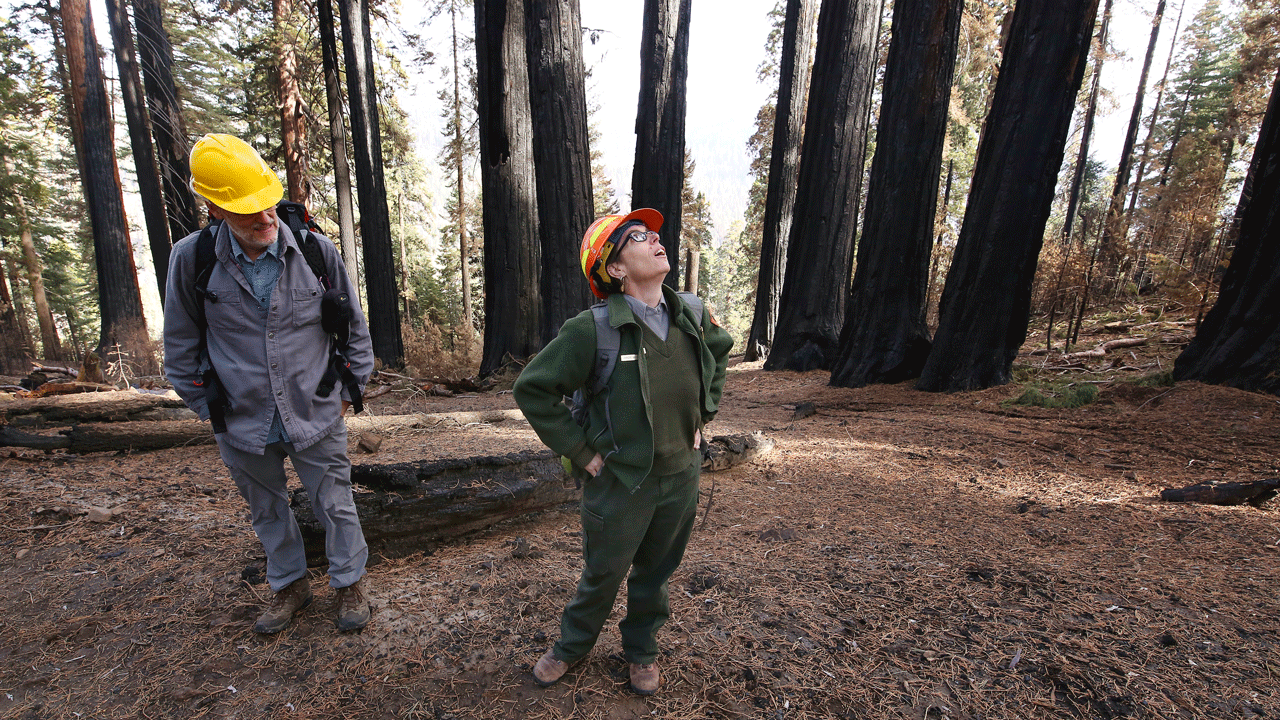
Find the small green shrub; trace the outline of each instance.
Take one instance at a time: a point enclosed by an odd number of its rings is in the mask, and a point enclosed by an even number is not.
[[[1154,373],[1141,377],[1135,381],[1138,386],[1143,387],[1172,387],[1175,383],[1172,369],[1160,372]]]
[[[1076,408],[1096,402],[1098,395],[1098,390],[1095,385],[1086,383],[1071,383],[1064,386],[1045,386],[1037,387],[1033,386],[1025,388],[1022,394],[1007,402],[1012,405],[1033,406],[1053,409],[1068,408]]]

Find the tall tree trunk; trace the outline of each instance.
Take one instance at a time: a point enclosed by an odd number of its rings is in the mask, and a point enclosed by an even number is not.
[[[294,16],[293,0],[273,0],[272,5],[277,44],[276,51],[279,103],[282,126],[283,151],[286,174],[288,199],[305,205],[309,203],[310,186],[306,107],[301,96],[298,77],[298,59],[296,35],[299,31]]]
[[[141,374],[151,374],[157,366],[149,343],[124,210],[122,192],[115,157],[111,117],[89,5],[86,0],[63,0],[60,6],[74,107],[68,109],[77,120],[72,121],[73,128],[79,126],[81,134],[77,146],[82,156],[82,184],[93,233],[101,320],[98,354],[106,361],[119,351]]]
[[[1114,288],[1119,281],[1118,275],[1125,251],[1127,224],[1124,215],[1124,202],[1132,168],[1133,152],[1141,122],[1142,108],[1145,97],[1146,83],[1158,38],[1159,30],[1167,0],[1159,0],[1154,17],[1148,45],[1131,115],[1117,170],[1108,210],[1103,228],[1102,247],[1102,269],[1103,281],[1107,289]]]
[[[14,196],[20,230],[20,239],[23,262],[36,311],[41,334],[43,359],[51,361],[63,360],[63,353],[43,284],[41,265],[36,250],[29,216],[22,195],[15,191]],[[11,158],[5,157],[3,163],[6,171],[11,177],[16,173]],[[23,322],[23,336],[29,335]],[[25,337],[26,344],[30,345],[30,337]]]
[[[850,282],[857,219],[854,210],[859,200],[863,152],[867,137],[866,108],[878,54],[875,44],[879,4],[876,0],[823,0],[818,22],[815,62],[806,118],[803,150],[800,161],[794,216],[789,236],[785,275],[772,347],[765,365],[766,370],[794,370],[829,369],[837,349]]]
[[[1126,213],[1132,214],[1136,204],[1153,144],[1153,139],[1163,105],[1163,100],[1168,84],[1168,76],[1172,67],[1177,47],[1177,40],[1181,27],[1181,22],[1186,5],[1185,1],[1181,4],[1170,44],[1170,48],[1162,78],[1159,83],[1159,89],[1148,124],[1148,132],[1143,144],[1143,150],[1139,158],[1139,164],[1134,176]]]
[[[1074,219],[1078,205],[1084,174],[1088,163],[1092,132],[1095,119],[1102,69],[1107,50],[1108,32],[1114,0],[1106,0],[1098,36],[1098,48],[1095,59],[1091,89],[1085,116],[1080,144],[1068,197],[1068,204],[1061,237],[1064,248],[1068,246],[1072,238]]]
[[[461,84],[457,22],[458,7],[456,2],[450,4],[453,72],[453,90],[454,140],[457,151],[455,168],[457,188],[457,214],[456,219],[458,230],[460,279],[462,291],[463,328],[468,332],[467,339],[472,337],[474,317],[471,282],[470,259],[470,246],[468,227],[467,197],[465,183],[465,158],[463,137]]]
[[[387,367],[401,367],[404,354],[393,248],[384,174],[368,0],[338,0],[341,18],[357,176],[357,190],[364,263],[368,321],[374,354]]]
[[[1217,301],[1200,326],[1194,338],[1175,362],[1174,375],[1177,380],[1194,380],[1280,395],[1280,315],[1275,310],[1280,304],[1280,76],[1278,72],[1256,145],[1251,170],[1254,179],[1253,194],[1243,214],[1235,252],[1224,276]]]
[[[1034,276],[1076,98],[1087,62],[1099,0],[1020,0],[1015,7],[992,102],[979,147],[964,221],[940,305],[939,327],[917,388],[934,392],[984,388],[1009,382],[1012,363],[1025,339]]]
[[[29,368],[28,362],[34,355],[31,345],[29,331],[25,331],[25,321],[19,315],[14,304],[9,284],[0,272],[0,372],[7,374],[25,373]]]
[[[105,0],[119,74],[120,85],[130,138],[139,192],[142,201],[144,220],[160,297],[163,303],[167,281],[169,257],[171,246],[160,179],[150,138],[145,100],[127,11],[123,0]]]
[[[335,191],[338,214],[340,247],[348,276],[355,282],[359,277],[357,252],[354,227],[354,214],[351,189],[350,167],[347,152],[347,137],[343,118],[338,53],[332,10],[332,0],[318,0],[318,22],[322,53],[322,63],[325,81],[330,136],[335,178]]]
[[[918,376],[931,347],[926,319],[928,272],[942,156],[963,0],[897,0],[894,6],[893,31],[888,57],[875,154],[873,159],[862,236],[843,329],[831,379],[833,385],[853,387],[882,382],[896,382]]]
[[[27,316],[27,311],[16,289],[21,286],[18,262],[10,254],[4,256],[4,271],[7,272],[8,286],[12,289],[9,296],[15,316],[18,320],[18,331],[21,344],[34,350],[34,343],[28,326],[25,320]]]
[[[163,24],[160,0],[132,0],[140,61],[152,135],[155,141],[156,159],[161,180],[171,243],[201,228],[204,217],[200,204],[189,188],[189,148],[183,112],[172,73],[173,59],[172,48]]]
[[[691,0],[645,0],[641,45],[641,79],[636,126],[637,140],[632,182],[632,208],[650,207],[658,210],[665,217],[660,237],[671,266],[664,283],[679,288],[679,269],[685,146],[686,88]]]
[[[534,136],[533,149],[537,189],[540,244],[542,259],[541,291],[543,303],[542,342],[553,340],[563,323],[591,304],[592,296],[581,269],[579,243],[575,242],[592,222],[594,214],[579,4],[577,0],[526,0],[526,18],[531,111]]]
[[[493,374],[512,358],[523,359],[541,348],[540,249],[538,239],[537,195],[532,143],[523,0],[476,0],[475,9],[481,163],[483,191],[485,279],[485,321],[481,375]]]
[[[783,29],[783,41],[765,208],[754,313],[745,350],[745,360],[755,361],[768,355],[771,346],[785,274],[788,236],[793,219],[800,152],[811,71],[809,59],[813,46],[819,0],[788,0]]]

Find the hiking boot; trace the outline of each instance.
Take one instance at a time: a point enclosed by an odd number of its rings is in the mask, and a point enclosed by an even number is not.
[[[659,670],[656,663],[630,663],[629,667],[630,675],[630,687],[635,693],[645,696],[654,694],[659,687],[661,682]]]
[[[336,620],[337,628],[341,631],[349,631],[361,629],[367,625],[370,619],[370,610],[369,603],[364,591],[363,580],[359,580],[351,585],[337,589],[337,603]]]
[[[548,687],[559,681],[571,666],[555,657],[553,650],[548,650],[537,662],[532,671],[533,676],[536,684],[542,687]]]
[[[269,607],[256,621],[253,630],[260,634],[275,634],[286,628],[290,623],[294,615],[309,605],[313,598],[308,578],[304,576],[275,593]]]

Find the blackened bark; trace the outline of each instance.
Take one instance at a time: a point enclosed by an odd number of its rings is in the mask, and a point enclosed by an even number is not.
[[[928,354],[930,343],[926,318],[929,263],[939,179],[963,0],[897,0],[894,6],[893,33],[889,51],[877,138],[857,263],[831,384],[848,387],[897,382],[918,376]]]
[[[357,171],[357,191],[364,262],[368,321],[374,353],[388,368],[402,366],[404,353],[400,320],[400,303],[384,175],[368,1],[364,0],[338,0],[342,25],[354,151]]]
[[[160,297],[163,303],[168,272],[169,257],[171,246],[160,179],[148,130],[147,111],[136,58],[134,44],[124,0],[105,0],[119,74],[120,87],[123,100],[146,229]]]
[[[674,288],[679,288],[679,268],[685,148],[686,87],[691,0],[645,0],[641,47],[641,78],[636,127],[637,140],[632,182],[632,208],[650,207],[658,210],[664,217],[661,240],[671,267],[664,282]]]
[[[480,374],[487,375],[499,370],[509,359],[529,357],[541,347],[540,251],[538,237],[537,194],[533,155],[523,0],[477,0],[475,6],[479,125],[484,224],[485,323]]]
[[[866,115],[877,57],[875,45],[879,6],[876,0],[824,0],[819,14],[815,58],[800,162],[794,218],[789,235],[785,275],[773,344],[764,368],[793,370],[830,369],[837,348],[850,284],[859,195],[867,127]]]
[[[1194,380],[1280,395],[1280,314],[1275,311],[1280,305],[1280,77],[1278,73],[1257,142],[1250,172],[1253,178],[1252,196],[1243,212],[1236,248],[1223,278],[1217,302],[1205,317],[1192,341],[1175,361],[1174,377],[1179,380]]]
[[[1016,4],[990,111],[980,142],[964,222],[942,296],[938,329],[917,388],[932,391],[951,391],[983,388],[1008,383],[1013,360],[1026,338],[1032,285],[1077,93],[1086,67],[1099,0],[1021,0]]]
[[[354,281],[359,277],[354,227],[354,211],[352,202],[350,168],[347,152],[347,136],[343,121],[338,52],[332,10],[332,0],[318,0],[318,25],[322,51],[322,64],[324,73],[331,145],[334,169],[336,198],[338,214],[340,247],[348,276]]]
[[[541,290],[543,304],[542,343],[553,339],[563,323],[591,304],[593,297],[581,270],[578,240],[593,220],[593,201],[579,4],[577,0],[528,0],[526,17],[530,93],[542,271]]]
[[[1118,166],[1102,236],[1103,282],[1108,287],[1113,287],[1117,280],[1118,271],[1127,249],[1121,246],[1126,242],[1127,224],[1124,218],[1124,202],[1132,167],[1133,153],[1140,124],[1147,80],[1159,34],[1159,29],[1166,5],[1166,0],[1160,0],[1155,11],[1152,28],[1127,131]]]
[[[98,353],[104,358],[117,358],[116,350],[127,353],[136,370],[146,374],[154,370],[155,360],[147,346],[148,339],[114,151],[113,127],[90,9],[86,0],[63,0],[60,7],[74,107],[67,108],[80,121],[72,123],[82,134],[77,145],[81,155],[82,184],[94,241],[101,323]]]
[[[788,234],[793,220],[798,169],[805,117],[805,107],[812,70],[808,61],[813,47],[818,0],[788,0],[784,22],[783,41],[768,182],[763,223],[755,306],[744,357],[751,362],[767,356],[771,347],[785,273]]]
[[[276,51],[279,106],[281,118],[283,152],[285,163],[288,199],[305,205],[309,203],[310,182],[307,143],[307,126],[306,107],[301,96],[298,78],[298,58],[293,17],[293,0],[272,0],[273,16],[278,37]]]
[[[159,0],[132,0],[140,61],[152,135],[155,141],[156,159],[161,179],[171,241],[176,241],[202,227],[204,216],[200,203],[189,189],[189,147],[181,104],[172,73],[173,57],[171,44],[164,28]]]

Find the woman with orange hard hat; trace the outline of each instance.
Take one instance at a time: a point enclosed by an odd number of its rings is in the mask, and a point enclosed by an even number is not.
[[[555,338],[525,366],[513,389],[516,401],[543,442],[569,461],[576,476],[585,480],[581,508],[584,566],[574,597],[561,614],[561,638],[533,666],[534,681],[545,687],[555,683],[592,649],[609,614],[622,581],[627,580],[627,614],[619,624],[633,692],[652,695],[660,685],[656,633],[670,616],[667,582],[681,561],[693,529],[701,464],[702,429],[717,413],[733,339],[712,320],[700,300],[662,285],[671,267],[658,234],[664,219],[658,211],[644,207],[628,214],[602,216],[588,227],[581,244],[582,270],[594,294],[605,302],[568,320]],[[578,392],[582,411],[574,413],[562,400]],[[606,378],[599,378],[601,359],[616,352]],[[611,351],[601,339],[607,334],[616,340]]]

